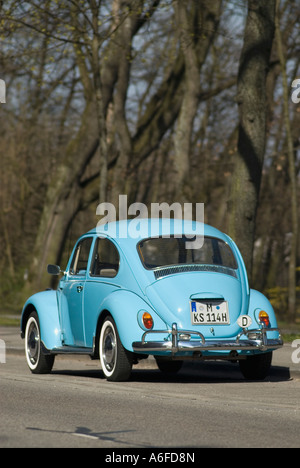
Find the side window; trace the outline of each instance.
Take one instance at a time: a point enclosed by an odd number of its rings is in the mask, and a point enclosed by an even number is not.
[[[98,238],[96,241],[94,253],[93,257],[94,257],[91,267],[91,276],[110,277],[114,277],[117,275],[119,267],[119,254],[117,249],[113,243],[109,240],[105,238]]]
[[[86,273],[89,256],[90,249],[92,242],[93,238],[88,238],[84,239],[78,244],[76,249],[74,253],[70,269],[70,274],[73,275],[85,275]]]

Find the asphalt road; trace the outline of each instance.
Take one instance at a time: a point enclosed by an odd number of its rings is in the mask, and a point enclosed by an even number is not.
[[[0,364],[0,447],[101,447],[105,450],[113,449],[117,455],[119,449],[166,448],[169,452],[186,448],[191,452],[202,447],[300,447],[300,378],[297,363],[291,366],[291,354],[294,350],[288,346],[274,353],[274,365],[270,377],[262,382],[247,382],[242,378],[237,366],[229,363],[204,363],[188,365],[175,377],[167,378],[156,369],[152,360],[134,369],[130,381],[121,383],[106,382],[97,362],[86,357],[72,358],[63,356],[56,358],[54,369],[50,375],[37,376],[30,373],[20,350],[10,345],[8,329],[0,329],[0,338],[6,335],[6,362]]]

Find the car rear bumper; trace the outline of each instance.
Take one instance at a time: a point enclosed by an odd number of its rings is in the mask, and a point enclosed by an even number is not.
[[[169,355],[173,355],[184,352],[199,353],[203,351],[259,351],[263,352],[277,349],[283,346],[283,342],[281,338],[278,328],[271,328],[245,329],[234,339],[210,340],[206,340],[200,332],[185,330],[178,330],[175,322],[170,330],[153,330],[145,332],[142,337],[142,341],[132,343],[133,350],[138,353],[161,353]],[[147,335],[152,334],[162,334],[166,333],[166,340],[162,341],[146,341]],[[276,339],[268,339],[267,333],[277,331],[279,337]],[[192,339],[190,339],[195,337],[200,339]]]

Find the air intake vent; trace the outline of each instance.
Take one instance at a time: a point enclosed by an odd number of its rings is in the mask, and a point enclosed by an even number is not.
[[[170,275],[178,273],[195,272],[216,272],[226,274],[237,278],[236,272],[232,269],[226,267],[215,265],[175,265],[177,266],[167,267],[161,268],[154,271],[155,277],[157,279]]]

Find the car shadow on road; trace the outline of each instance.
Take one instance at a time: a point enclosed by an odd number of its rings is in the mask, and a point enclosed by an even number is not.
[[[184,363],[182,369],[176,374],[172,374],[164,373],[154,367],[150,368],[138,367],[133,368],[129,381],[134,382],[166,382],[189,383],[236,383],[240,382],[246,383],[247,381],[242,375],[237,364],[228,363],[218,362],[206,362],[196,363],[190,362]],[[105,380],[105,376],[100,367],[99,368],[81,369],[55,369],[51,372],[56,375],[68,375],[76,377],[95,378]],[[269,375],[263,382],[281,382],[291,380],[290,371],[288,367],[278,366],[272,366]]]
[[[152,369],[147,370],[141,369],[133,369],[131,377],[131,381],[160,382],[199,383],[234,383],[241,382],[246,383],[247,381],[242,375],[237,364],[218,362],[203,363],[185,363],[180,371],[176,374],[171,374],[163,373],[158,370]],[[272,365],[269,376],[264,379],[263,382],[278,382],[287,381],[291,379],[289,367],[273,366]]]

